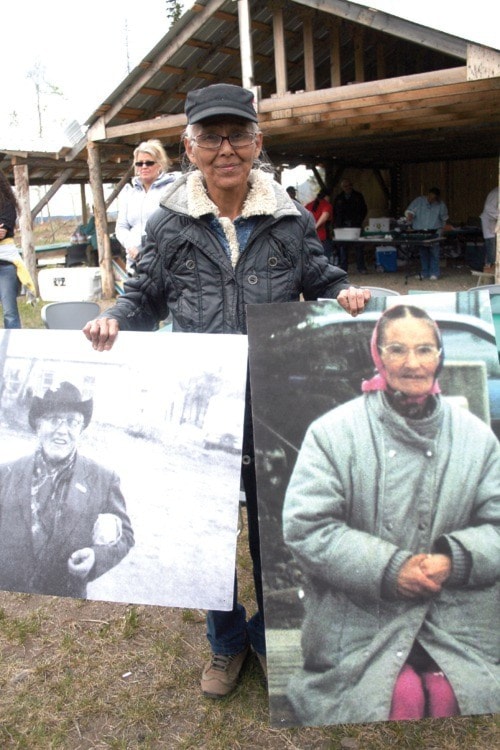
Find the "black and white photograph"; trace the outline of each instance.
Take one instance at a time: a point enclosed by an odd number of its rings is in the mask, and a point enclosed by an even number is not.
[[[359,317],[349,317],[334,300],[248,307],[248,330],[262,554],[270,714],[272,726],[320,726],[496,713],[500,707],[498,618],[500,463],[500,364],[488,291],[410,294],[373,298]]]
[[[0,590],[152,605],[229,610],[232,604],[240,493],[241,447],[247,364],[247,337],[211,334],[122,333],[113,350],[104,354],[90,349],[81,332],[53,330],[0,330],[0,365],[3,373],[0,397],[0,437],[2,445],[0,468]]]

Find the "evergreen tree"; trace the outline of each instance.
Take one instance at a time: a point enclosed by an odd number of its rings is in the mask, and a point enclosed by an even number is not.
[[[182,3],[178,2],[175,0],[166,0],[166,4],[167,16],[170,22],[170,27],[179,19],[183,12]]]

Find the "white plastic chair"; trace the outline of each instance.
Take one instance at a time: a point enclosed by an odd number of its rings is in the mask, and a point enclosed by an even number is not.
[[[469,292],[475,292],[484,290],[488,290],[490,293],[490,297],[492,294],[496,295],[500,294],[500,284],[493,283],[495,284],[484,284],[478,285],[467,290]]]
[[[91,301],[64,301],[60,302],[54,302],[44,305],[41,310],[41,317],[44,324],[47,329],[58,329],[75,330],[82,329],[86,323],[96,317],[100,313],[100,308],[98,303]]]

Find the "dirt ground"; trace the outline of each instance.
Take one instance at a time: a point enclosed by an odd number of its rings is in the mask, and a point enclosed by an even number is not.
[[[394,290],[403,295],[417,291],[452,292],[465,291],[477,285],[478,277],[472,273],[471,269],[459,259],[447,259],[441,262],[440,276],[437,281],[421,280],[417,276],[418,266],[412,265],[411,269],[412,273],[408,275],[405,268],[401,268],[396,272],[376,272],[372,264],[368,265],[369,273],[359,275],[354,264],[349,266],[349,277],[353,284],[361,286],[376,286]],[[493,282],[493,278],[482,278],[481,284]]]

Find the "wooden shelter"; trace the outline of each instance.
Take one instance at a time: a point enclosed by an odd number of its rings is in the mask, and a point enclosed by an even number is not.
[[[469,215],[478,215],[487,192],[498,182],[498,148],[500,141],[500,52],[345,0],[201,0],[192,6],[86,121],[87,137],[58,158],[58,179],[76,180],[84,163],[88,166],[94,201],[105,295],[113,294],[102,183],[117,181],[117,191],[126,183],[133,148],[143,139],[159,137],[177,168],[180,157],[180,140],[186,121],[183,112],[187,91],[217,82],[235,83],[254,90],[266,151],[277,170],[302,164],[312,169],[320,183],[333,190],[345,170],[363,181],[363,192],[368,192],[375,215],[399,215],[409,200],[433,184],[439,184],[456,221],[465,221]]]

